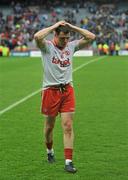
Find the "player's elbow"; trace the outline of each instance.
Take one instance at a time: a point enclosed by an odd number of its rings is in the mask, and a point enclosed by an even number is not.
[[[34,39],[37,40],[38,40],[39,37],[37,33],[34,34]]]
[[[86,37],[87,39],[91,41],[95,39],[96,37],[96,35],[92,33],[91,33],[87,36]]]
[[[91,38],[93,41],[96,37],[96,35],[94,34],[93,35],[92,33]]]

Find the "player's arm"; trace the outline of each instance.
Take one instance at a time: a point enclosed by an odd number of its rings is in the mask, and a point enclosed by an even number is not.
[[[80,39],[78,45],[77,49],[78,48],[79,49],[83,48],[93,40],[94,40],[96,36],[94,36],[96,35],[91,32],[85,29],[83,29],[79,27],[73,25],[69,23],[66,23],[66,24],[70,29],[71,27],[71,30],[79,33],[84,37]]]
[[[51,26],[47,28],[45,28],[39,31],[34,34],[34,38],[38,47],[41,49],[43,48],[44,50],[46,46],[45,39],[45,37],[53,31],[58,27],[61,25],[64,25],[65,23],[65,21],[60,21]]]

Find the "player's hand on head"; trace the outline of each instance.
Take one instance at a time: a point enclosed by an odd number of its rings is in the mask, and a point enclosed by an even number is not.
[[[61,25],[65,25],[67,23],[65,22],[67,21],[63,20],[58,22],[60,26]]]
[[[65,25],[69,27],[72,27],[73,25],[67,22],[65,22]]]
[[[56,28],[60,26],[60,25],[65,26],[66,22],[63,20],[58,22],[54,25]]]

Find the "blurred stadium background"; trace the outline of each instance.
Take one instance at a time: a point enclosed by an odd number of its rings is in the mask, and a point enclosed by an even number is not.
[[[1,0],[0,3],[0,89],[0,180],[128,180],[128,85],[128,1],[114,0],[88,0],[66,0],[62,1],[56,0],[50,1],[44,0],[21,0],[17,1]],[[75,175],[67,174],[63,171],[64,166],[62,134],[60,118],[58,115],[55,128],[54,139],[54,147],[56,155],[56,162],[53,166],[49,166],[46,161],[45,145],[42,143],[43,139],[42,124],[43,118],[40,112],[41,90],[42,72],[43,74],[42,66],[40,58],[40,54],[35,45],[33,38],[33,34],[40,29],[48,26],[62,19],[64,19],[83,28],[86,28],[95,33],[97,37],[95,41],[88,47],[78,53],[78,57],[74,57],[73,62],[73,68],[74,86],[76,94],[76,109],[74,125],[75,137],[74,160],[75,165],[79,170]],[[73,34],[72,38],[79,38],[79,34]]]
[[[89,30],[96,34],[97,38],[91,45],[89,49],[93,50],[93,54],[99,54],[101,55],[106,54],[115,55],[122,54],[128,55],[127,50],[128,52],[128,1],[114,0],[113,1],[107,0],[89,0],[91,1],[83,0],[66,0],[62,1],[58,0],[51,1],[47,0],[17,1],[1,0],[0,5],[0,55],[7,56],[11,50],[11,52],[25,52],[37,49],[36,48],[33,38],[33,34],[40,29],[49,26],[58,21],[64,19],[69,22],[76,25]],[[28,53],[12,53],[12,55],[24,55],[28,56]],[[72,39],[80,37],[76,33],[72,35]]]

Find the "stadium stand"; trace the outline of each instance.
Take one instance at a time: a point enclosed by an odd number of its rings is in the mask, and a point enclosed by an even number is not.
[[[60,20],[64,19],[69,22],[77,25],[83,28],[89,29],[91,31],[96,34],[97,38],[92,44],[91,48],[93,49],[96,54],[99,53],[100,55],[105,54],[111,54],[109,55],[118,54],[119,49],[124,49],[128,50],[128,2],[126,1],[124,3],[119,0],[114,0],[113,3],[111,1],[99,0],[95,1],[75,0],[68,1],[70,0],[61,1],[57,0],[53,2],[51,1],[37,0],[27,1],[23,4],[22,1],[15,2],[17,1],[2,0],[0,3],[0,45],[4,47],[8,47],[11,52],[11,50],[22,51],[26,51],[29,49],[35,49],[36,47],[33,40],[33,34],[40,29],[48,26]],[[78,38],[80,36],[77,34],[75,34],[75,38]],[[9,6],[5,5],[9,3]]]

